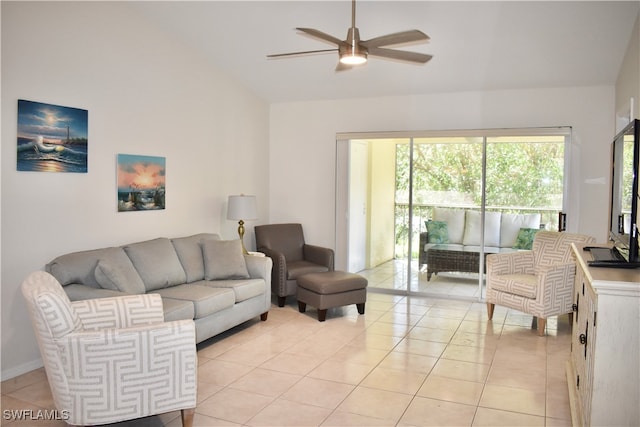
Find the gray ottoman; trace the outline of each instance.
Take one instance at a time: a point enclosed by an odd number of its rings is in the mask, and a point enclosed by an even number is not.
[[[297,298],[299,310],[303,314],[306,310],[306,305],[308,304],[317,308],[319,321],[325,321],[327,309],[356,303],[359,314],[364,314],[365,310],[367,279],[359,275],[341,271],[328,271],[330,272],[308,273],[297,278]]]

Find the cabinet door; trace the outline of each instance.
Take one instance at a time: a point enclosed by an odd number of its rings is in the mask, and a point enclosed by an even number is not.
[[[571,359],[575,372],[574,384],[571,386],[576,389],[583,425],[590,425],[591,401],[593,386],[593,361],[595,338],[596,302],[596,296],[582,269],[578,267],[576,273],[574,291],[574,296],[573,331],[571,341]]]
[[[574,321],[572,339],[572,359],[575,369],[576,375],[574,387],[576,387],[584,425],[590,425],[591,406],[593,386],[593,368],[595,339],[596,335],[597,305],[597,298],[592,288],[586,278],[581,268],[578,268],[576,273],[575,296],[575,302],[577,310],[574,314]]]

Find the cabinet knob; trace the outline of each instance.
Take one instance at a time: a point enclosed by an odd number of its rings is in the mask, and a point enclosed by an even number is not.
[[[574,303],[573,305],[572,303],[572,310],[573,312],[577,312],[578,310],[578,305]]]
[[[584,345],[585,344],[587,343],[587,336],[584,334],[580,334],[579,337],[579,342]]]

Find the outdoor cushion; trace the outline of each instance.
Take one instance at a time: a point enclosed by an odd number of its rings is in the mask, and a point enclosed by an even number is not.
[[[463,242],[464,245],[481,245],[481,212],[469,210],[466,213],[466,217]],[[500,246],[500,232],[501,212],[485,212],[484,243],[487,246]]]
[[[439,243],[437,244],[449,243],[448,227],[446,221],[435,221],[431,220],[426,222],[426,226],[428,233],[428,243]]]
[[[443,221],[447,223],[449,243],[456,244],[462,244],[465,226],[465,210],[461,209],[441,208],[437,207],[433,209],[433,220],[438,221]]]
[[[533,242],[535,235],[539,230],[539,228],[521,228],[516,238],[513,248],[516,249],[531,250],[532,248]]]
[[[540,227],[541,216],[539,213],[533,214],[519,214],[503,213],[502,215],[500,229],[500,247],[512,247],[515,245],[516,239],[519,233],[520,229],[525,228],[539,229]]]

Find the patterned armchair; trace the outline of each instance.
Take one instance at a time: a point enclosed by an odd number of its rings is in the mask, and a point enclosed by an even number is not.
[[[47,272],[39,271],[30,274],[22,284],[22,292],[26,300],[56,409],[67,418],[66,422],[73,425],[96,425],[116,422],[168,412],[181,410],[183,427],[192,426],[196,404],[197,382],[197,359],[195,341],[195,327],[192,320],[164,322],[161,297],[156,294],[134,295],[71,302],[57,280]]]
[[[572,312],[574,279],[576,267],[570,247],[571,243],[586,244],[595,242],[594,238],[586,235],[547,231],[540,231],[535,234],[532,250],[508,253],[492,254],[487,256],[486,296],[488,316],[491,321],[496,304],[518,310],[537,317],[538,335],[543,336],[545,332],[546,321],[548,317]]]

